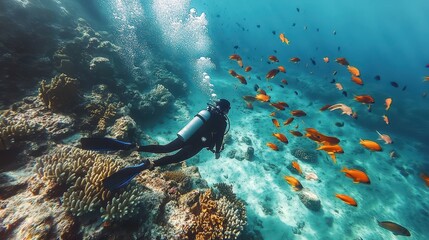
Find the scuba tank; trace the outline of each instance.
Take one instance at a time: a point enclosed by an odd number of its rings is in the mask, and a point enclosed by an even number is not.
[[[182,141],[186,141],[210,118],[211,114],[208,110],[204,109],[205,110],[202,110],[197,114],[195,116],[190,122],[177,133],[177,135]]]

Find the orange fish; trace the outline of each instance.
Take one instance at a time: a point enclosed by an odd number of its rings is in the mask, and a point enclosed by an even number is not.
[[[360,139],[360,142],[359,143],[364,147],[372,151],[382,151],[382,149],[380,145],[376,142],[370,140],[366,140]]]
[[[303,189],[303,187],[301,183],[295,178],[292,176],[284,176],[284,178],[287,182],[288,184],[292,186],[295,191],[298,191]]]
[[[247,81],[246,81],[245,77],[239,74],[238,75],[237,73],[236,78],[239,79],[240,83],[241,83],[245,85],[247,85]]]
[[[294,110],[292,111],[291,112],[291,113],[293,116],[300,117],[308,115],[303,111],[301,110]]]
[[[266,75],[266,79],[271,79],[275,77],[279,72],[281,70],[277,69],[273,69],[269,71]]]
[[[283,84],[288,85],[288,83],[286,79],[282,79],[281,81]]]
[[[375,103],[375,101],[373,97],[369,95],[358,95],[360,96],[355,96],[354,99],[355,100],[364,104],[371,104]]]
[[[355,76],[358,77],[360,76],[360,72],[358,68],[354,67],[355,66],[348,65],[347,68],[350,73]]]
[[[342,87],[341,83],[335,83],[336,88],[341,91],[343,90],[343,85]]]
[[[363,85],[363,80],[359,77],[357,77],[353,75],[351,76],[351,80],[355,83],[359,85]]]
[[[277,67],[280,72],[286,73],[286,71],[285,67],[281,66],[279,66]]]
[[[423,80],[424,82],[428,82],[429,80],[429,76],[425,76]]]
[[[337,57],[335,61],[340,64],[345,66],[349,65],[349,62],[345,59],[347,58],[341,57],[338,58]]]
[[[273,118],[272,121],[275,126],[275,127],[280,128],[280,125],[277,119]]]
[[[284,33],[280,33],[279,36],[280,39],[282,43],[286,43],[288,46],[290,42],[285,36]]]
[[[272,55],[268,57],[269,60],[273,62],[279,62],[278,58],[275,56]]]
[[[334,163],[336,163],[336,157],[335,153],[344,153],[344,152],[341,146],[337,145],[323,145],[316,149],[317,150],[322,150],[324,151],[330,156]]]
[[[272,112],[268,115],[274,117],[276,114],[276,112]]]
[[[290,130],[289,132],[293,135],[297,137],[300,137],[304,135],[302,133],[298,131]]]
[[[251,66],[248,66],[245,68],[245,72],[248,72],[252,70],[252,67]]]
[[[275,143],[268,142],[266,145],[272,149],[272,150],[277,151],[279,150],[277,145],[273,144]]]
[[[302,175],[302,171],[300,166],[298,162],[296,161],[292,161],[291,163],[293,168],[296,169],[299,174]]]
[[[343,172],[344,172],[346,177],[352,178],[354,183],[361,183],[370,184],[370,180],[366,173],[362,171],[355,169],[348,169],[345,167],[340,171]]]
[[[324,105],[321,109],[320,107],[320,111],[324,111],[328,109],[328,108],[332,106],[331,104],[328,104]]]
[[[340,199],[347,204],[349,204],[349,205],[357,207],[357,203],[354,199],[349,196],[342,194],[336,194],[335,196]]]
[[[285,125],[289,125],[294,119],[295,118],[291,117],[289,118],[285,121],[282,123]]]
[[[386,111],[389,110],[392,103],[392,98],[388,98],[386,99],[385,100],[385,104],[386,108],[385,109]]]
[[[340,139],[333,137],[327,136],[322,134],[315,129],[313,128],[307,128],[305,129],[306,133],[305,136],[318,143],[325,145],[338,145],[340,141]]]
[[[231,76],[236,77],[237,75],[237,74],[234,70],[230,70],[228,71]]]
[[[282,104],[285,102],[278,102],[276,103],[271,103],[270,105],[280,110],[285,110],[286,107],[290,107],[285,103],[286,104]]]
[[[323,60],[325,63],[329,63],[329,58],[328,57],[324,57]]]
[[[385,115],[382,116],[384,122],[385,122],[388,126],[390,122],[388,117]]]
[[[270,96],[263,94],[257,94],[255,97],[256,99],[262,102],[269,102],[270,100]]]
[[[238,64],[241,68],[243,67],[242,58],[237,54],[233,54],[229,56],[229,59],[234,60],[236,60]]]
[[[279,140],[284,143],[288,144],[288,140],[286,136],[284,134],[280,133],[273,133],[272,135],[274,136]]]
[[[421,173],[420,177],[424,180],[427,186],[429,187],[429,176],[423,173]]]
[[[297,57],[294,57],[290,58],[290,61],[296,63],[298,63],[300,60],[301,59]]]

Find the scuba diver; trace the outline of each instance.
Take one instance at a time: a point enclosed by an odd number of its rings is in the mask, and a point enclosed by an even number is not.
[[[204,148],[214,152],[216,160],[220,157],[220,153],[223,149],[223,139],[229,129],[229,119],[227,115],[230,109],[230,102],[225,99],[221,99],[213,105],[209,103],[207,109],[202,110],[182,129],[177,134],[177,138],[165,145],[153,145],[139,146],[135,143],[130,143],[108,138],[81,138],[82,148],[90,150],[134,150],[142,152],[159,153],[167,153],[179,150],[175,154],[164,156],[154,161],[144,160],[141,164],[124,168],[115,173],[103,180],[103,186],[112,191],[124,187],[137,175],[142,171],[147,169],[151,170],[155,167],[162,166],[183,161],[197,154]]]

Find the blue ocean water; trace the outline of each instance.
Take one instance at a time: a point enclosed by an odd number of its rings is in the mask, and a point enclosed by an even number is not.
[[[206,106],[206,102],[222,98],[230,99],[232,106],[229,116],[231,123],[231,142],[227,144],[220,160],[214,160],[211,152],[206,151],[189,160],[187,164],[198,166],[202,176],[210,185],[220,182],[232,184],[235,193],[247,203],[248,228],[265,239],[393,239],[402,238],[378,226],[376,220],[391,221],[406,227],[411,233],[411,239],[429,239],[427,219],[429,215],[428,205],[429,189],[421,177],[421,173],[429,174],[428,149],[429,113],[429,82],[422,79],[429,74],[429,53],[427,49],[429,4],[426,0],[399,1],[313,1],[309,0],[293,1],[267,0],[263,1],[155,0],[147,1],[131,0],[82,1],[57,1],[71,18],[84,17],[94,28],[109,32],[121,48],[121,57],[133,77],[137,77],[154,58],[171,62],[176,72],[190,88],[184,99],[192,115]],[[318,164],[299,161],[304,174],[315,173],[321,181],[312,181],[296,174],[290,168],[291,161],[297,160],[292,153],[294,149],[301,148],[314,150],[319,146],[307,138],[294,136],[288,131],[295,130],[305,133],[305,128],[315,128],[323,134],[339,138],[345,154],[337,154],[336,165],[325,152],[318,152]],[[142,119],[142,129],[161,143],[167,143],[188,119],[174,118],[177,113],[170,113],[160,119]],[[318,212],[309,211],[301,202],[297,193],[282,179],[285,175],[294,176],[321,199],[322,210]],[[277,111],[267,103],[255,101],[252,109],[247,108],[243,96],[256,95],[255,84],[266,91],[272,102],[285,101],[291,106],[284,111]],[[355,184],[341,172],[342,167],[363,169],[371,179],[371,185]],[[334,62],[338,57],[344,57],[360,71],[364,85],[360,86],[352,82],[346,67]],[[321,106],[343,102],[358,113],[358,119],[354,119],[337,111],[320,111]],[[243,138],[249,138],[255,155],[252,161],[231,159],[227,154],[234,148],[244,153],[250,145],[244,143]],[[368,139],[378,142],[384,149],[380,152],[372,152],[359,145],[359,139]],[[354,96],[366,94],[373,96],[375,100],[370,112],[367,106],[353,100]],[[308,115],[294,120],[293,124],[285,126],[281,123],[291,116],[290,110],[301,109]],[[350,195],[359,203],[357,208],[345,204],[335,197],[336,192]],[[269,81],[265,79],[266,72],[281,65],[287,70]],[[239,53],[245,66],[251,66],[253,70],[246,72],[228,57]],[[232,69],[246,77],[247,85],[242,84],[227,72]],[[386,144],[378,140],[377,130],[393,138],[393,144]],[[286,146],[271,135],[276,132],[284,133],[290,141]],[[266,142],[274,142],[281,148],[275,152],[266,146]],[[385,110],[384,100],[391,97],[393,102],[390,110]],[[347,95],[336,89],[333,79],[344,87]],[[289,44],[282,43],[278,37],[282,33],[290,40]],[[280,121],[282,127],[276,128],[272,123],[273,117]],[[277,56],[279,63],[269,62],[269,55]],[[288,60],[293,57],[300,57],[299,64]],[[37,4],[37,1],[19,1],[23,4]],[[389,125],[383,121],[382,115],[389,116]],[[323,61],[323,57],[329,57],[329,64]],[[135,87],[137,91],[143,92],[147,89]],[[392,159],[392,150],[399,156]],[[284,78],[289,84],[281,83]],[[345,124],[339,128],[336,123]]]

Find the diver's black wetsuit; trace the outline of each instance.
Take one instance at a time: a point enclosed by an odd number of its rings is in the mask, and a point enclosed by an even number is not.
[[[166,153],[178,150],[180,150],[173,155],[165,156],[153,162],[153,167],[166,165],[172,163],[177,163],[187,159],[195,155],[205,147],[212,151],[215,146],[215,153],[220,153],[224,135],[227,125],[227,120],[225,116],[216,110],[209,110],[211,114],[209,120],[205,123],[186,141],[177,138],[171,142],[165,145],[148,145],[139,147],[137,151],[156,153]]]

